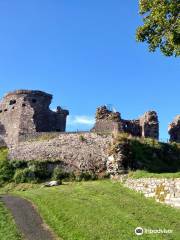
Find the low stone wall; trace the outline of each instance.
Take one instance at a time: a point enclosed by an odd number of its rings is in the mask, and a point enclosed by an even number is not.
[[[19,143],[9,148],[9,160],[18,160],[29,161],[33,160],[40,161],[61,162],[61,165],[66,167],[70,170],[75,171],[81,170],[92,171],[98,173],[106,171],[106,165],[108,158],[108,154],[107,150],[109,145],[112,140],[112,136],[102,136],[95,133],[78,133],[74,134],[60,134],[57,136],[47,135],[43,135],[31,140]]]
[[[162,179],[148,178],[134,179],[128,178],[124,183],[125,186],[138,192],[142,192],[145,196],[146,197],[153,197],[158,202],[164,203],[170,205],[174,207],[180,208],[180,178],[174,179]]]

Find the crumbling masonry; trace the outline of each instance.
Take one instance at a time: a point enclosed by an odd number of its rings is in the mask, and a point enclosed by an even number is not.
[[[17,90],[9,93],[4,97],[0,103],[0,146],[11,145],[23,141],[27,137],[32,135],[35,136],[42,133],[43,134],[49,132],[65,132],[66,128],[66,119],[70,111],[57,107],[57,111],[53,111],[49,108],[52,99],[52,95],[41,91],[27,90]],[[130,134],[134,136],[157,139],[159,139],[159,123],[157,113],[154,111],[148,111],[138,119],[134,120],[126,120],[121,118],[121,113],[111,111],[105,106],[97,108],[96,117],[96,122],[94,127],[91,132],[109,133],[116,132],[122,132]],[[169,126],[170,141],[175,142],[180,142],[180,116],[179,114]]]
[[[91,130],[94,132],[102,132],[106,133],[111,132],[122,132],[130,134],[133,136],[143,137],[148,138],[146,137],[157,139],[159,139],[159,123],[157,113],[153,111],[146,112],[143,116],[136,120],[125,120],[121,118],[121,114],[118,112],[113,112],[109,110],[108,110],[106,106],[101,106],[103,107],[98,108],[96,114],[96,122],[94,128]]]
[[[168,131],[170,135],[170,141],[172,142],[176,142],[180,143],[180,115],[177,115],[171,124],[169,125],[168,130]]]
[[[23,134],[32,134],[36,132],[64,132],[66,127],[66,118],[69,112],[58,107],[56,112],[52,111],[49,107],[52,99],[52,95],[41,91],[25,90],[19,90],[17,91],[11,92],[6,95],[0,103],[0,142],[5,141],[7,144],[16,143]]]

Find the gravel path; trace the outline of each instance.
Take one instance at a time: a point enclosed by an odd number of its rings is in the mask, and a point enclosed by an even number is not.
[[[30,202],[26,200],[19,197],[7,195],[4,195],[0,197],[0,199],[10,211],[12,215],[13,216],[17,226],[19,228],[26,240],[51,240],[55,239],[49,229],[46,227],[41,218],[35,209]]]

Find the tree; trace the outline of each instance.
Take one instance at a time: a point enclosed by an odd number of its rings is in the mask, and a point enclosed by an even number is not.
[[[144,24],[137,29],[136,36],[137,40],[143,42],[147,42],[149,46],[149,50],[152,52],[159,48],[165,56],[180,56],[180,0],[139,0],[140,13],[143,17]]]

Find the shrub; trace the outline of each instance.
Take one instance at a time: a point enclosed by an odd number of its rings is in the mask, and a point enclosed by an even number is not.
[[[81,136],[80,134],[79,139],[81,142],[86,142],[86,138],[82,135]]]
[[[180,148],[178,144],[171,144],[159,142],[157,140],[149,138],[145,138],[131,137],[124,134],[118,134],[114,139],[113,143],[109,147],[109,154],[117,155],[119,152],[124,155],[124,162],[122,165],[126,170],[130,169],[131,170],[135,170],[139,169],[157,173],[164,172],[175,172],[180,171]]]
[[[1,184],[7,182],[11,181],[13,179],[14,171],[15,171],[13,166],[12,166],[10,162],[7,158],[7,156],[8,150],[5,148],[1,148],[0,151],[0,182]]]
[[[28,168],[24,168],[26,169],[17,169],[16,171],[13,180],[14,178],[15,183],[25,183],[32,182],[36,180],[34,172],[30,169]]]
[[[76,176],[74,172],[70,172],[69,175],[69,181],[75,181],[76,180]]]
[[[70,177],[70,173],[63,171],[61,168],[57,167],[56,167],[53,172],[53,178],[52,176],[53,180],[60,180],[69,179]]]
[[[33,161],[35,162],[28,162],[28,166],[31,171],[35,174],[36,179],[41,180],[45,180],[49,178],[51,178],[51,174],[49,170],[48,172],[48,163],[46,162],[37,162]]]
[[[76,175],[76,181],[83,181],[96,180],[98,178],[96,174],[94,173],[92,173],[87,171],[84,171],[80,172],[80,173]]]
[[[26,161],[13,160],[15,161],[11,161],[11,165],[16,169],[28,168],[27,167],[28,165]]]

